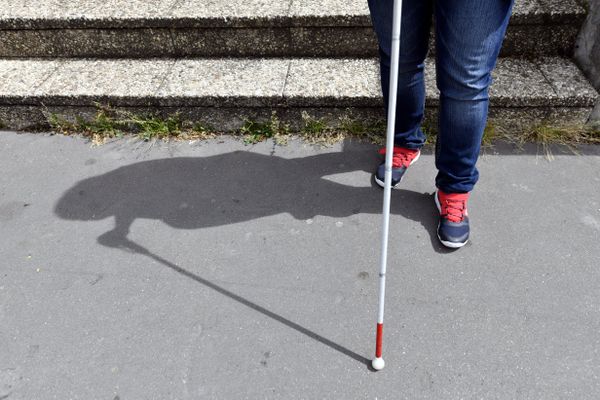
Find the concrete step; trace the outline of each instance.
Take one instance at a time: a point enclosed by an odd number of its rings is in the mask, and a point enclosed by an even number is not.
[[[57,0],[4,0],[0,11],[0,57],[59,57],[132,58],[197,56],[204,57],[376,57],[376,42],[371,26],[366,0],[280,0],[276,1],[258,0],[215,1],[199,0],[134,0],[83,0],[72,2]],[[576,35],[587,13],[578,0],[517,0],[501,56],[546,55],[571,55]]]
[[[333,121],[348,113],[359,119],[371,120],[384,117],[380,91],[377,59],[135,59],[107,60],[88,59],[16,60],[0,60],[0,125],[15,129],[29,129],[47,126],[47,113],[56,113],[70,118],[76,115],[88,117],[94,113],[94,102],[143,113],[150,112],[165,115],[180,112],[185,120],[203,122],[221,131],[237,130],[246,118],[259,120],[270,117],[272,110],[295,128],[301,123],[303,111],[315,117]],[[598,95],[571,61],[563,58],[548,57],[532,61],[515,58],[500,59],[494,74],[495,80],[491,89],[491,121],[507,129],[519,129],[524,125],[543,122],[582,123],[586,121]],[[435,111],[439,96],[433,78],[435,73],[433,60],[427,60],[427,105],[431,116]]]

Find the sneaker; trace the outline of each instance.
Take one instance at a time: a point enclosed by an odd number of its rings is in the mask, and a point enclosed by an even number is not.
[[[394,188],[401,182],[403,176],[410,165],[417,161],[420,155],[420,150],[409,149],[395,146],[393,151],[392,166],[392,176],[391,187]],[[384,162],[380,164],[375,174],[375,181],[379,186],[384,187],[385,173],[385,159]],[[378,152],[385,156],[386,152],[385,147]]]
[[[468,242],[470,229],[467,208],[467,204],[469,197],[469,193],[445,193],[438,189],[435,194],[435,202],[440,214],[440,219],[437,231],[438,238],[444,246],[451,248],[459,248],[463,246]]]

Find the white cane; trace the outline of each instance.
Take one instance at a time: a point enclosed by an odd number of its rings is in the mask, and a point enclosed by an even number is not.
[[[384,369],[385,363],[382,357],[383,324],[384,312],[386,273],[389,230],[391,192],[392,168],[392,159],[393,155],[396,112],[399,59],[402,6],[402,0],[394,0],[393,12],[392,45],[388,110],[387,117],[385,170],[383,209],[383,228],[382,239],[381,260],[379,278],[380,285],[379,298],[379,306],[377,323],[376,346],[376,355],[372,362],[372,367],[376,370]]]

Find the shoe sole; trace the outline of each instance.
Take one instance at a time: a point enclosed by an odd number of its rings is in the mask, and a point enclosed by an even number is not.
[[[468,239],[464,242],[453,242],[445,241],[440,238],[439,233],[437,235],[437,236],[440,242],[446,247],[455,249],[460,248],[467,244],[469,239]],[[435,203],[439,213],[441,213],[441,206],[438,199],[438,190],[435,191],[434,197]],[[438,223],[438,227],[437,231],[438,233],[441,224],[441,223],[442,222]]]
[[[377,178],[376,174],[375,173],[374,179],[377,184],[381,187],[383,188],[385,187],[385,183]],[[413,164],[418,160],[420,156],[420,151],[414,159],[413,159],[409,165],[409,167]],[[396,184],[391,186],[392,189],[397,189],[398,185],[401,183],[404,176]]]

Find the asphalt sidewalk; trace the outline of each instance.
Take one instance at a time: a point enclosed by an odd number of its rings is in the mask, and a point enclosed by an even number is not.
[[[401,189],[393,192],[384,349],[386,369],[373,373],[366,364],[374,354],[382,191],[371,183],[371,172],[377,164],[375,146],[351,142],[325,149],[293,141],[284,147],[265,142],[251,147],[231,138],[192,143],[149,143],[121,140],[96,148],[80,138],[0,132],[0,399],[344,399],[599,399],[600,391],[600,148],[587,148],[583,155],[557,154],[552,162],[532,149],[517,153],[505,148],[489,152],[480,159],[481,180],[471,199],[472,240],[465,248],[452,252],[441,248],[435,236],[436,218],[433,198],[435,169],[432,154],[425,154],[408,172]]]

